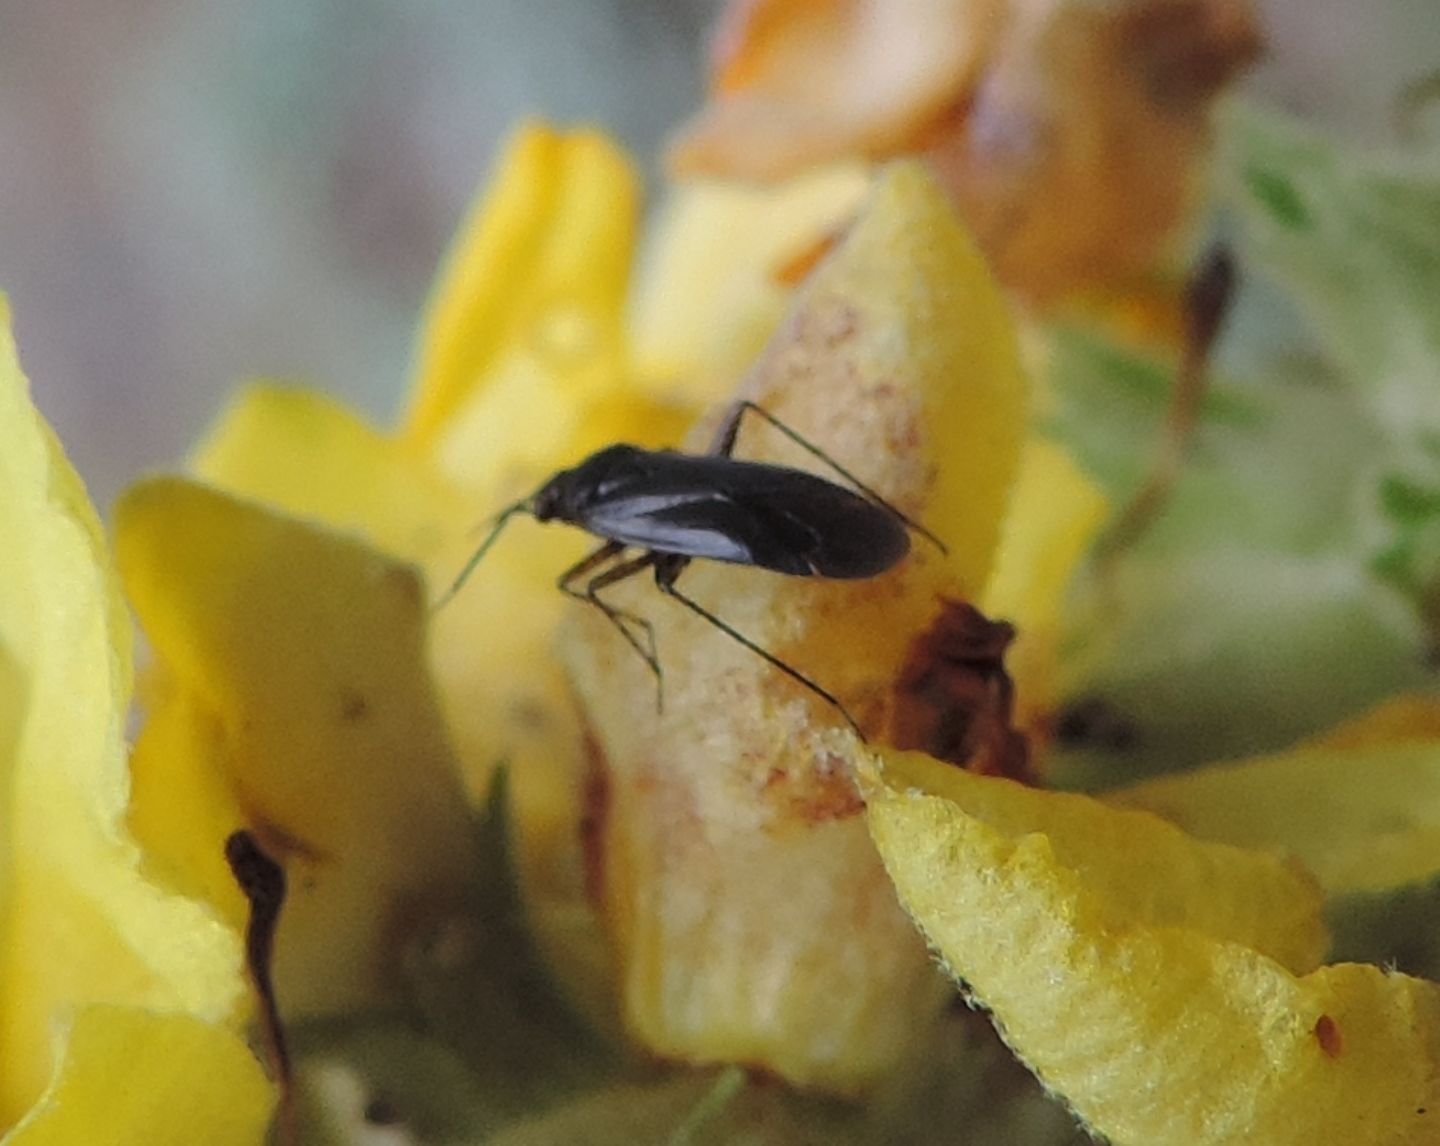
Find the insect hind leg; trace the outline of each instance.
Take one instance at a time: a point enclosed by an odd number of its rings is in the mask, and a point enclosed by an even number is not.
[[[658,588],[710,624],[831,705],[844,719],[863,742],[867,738],[858,723],[837,697],[813,680],[784,662],[679,590],[675,582],[690,558],[677,559],[674,555],[651,553],[651,558],[655,568],[655,581]]]
[[[758,404],[748,399],[741,399],[733,403],[723,419],[711,446],[710,453],[717,456],[732,457],[742,418],[747,413],[753,413],[761,418],[792,442],[832,469],[870,501],[891,513],[904,525],[930,542],[943,554],[948,554],[948,548],[935,534],[906,515],[820,448]]]
[[[654,563],[657,555],[648,553],[614,564],[611,568],[595,574],[579,589],[575,583],[622,553],[625,546],[617,542],[608,542],[584,557],[557,579],[557,586],[562,592],[599,610],[642,658],[655,676],[657,685],[657,710],[663,709],[663,673],[658,657],[653,627],[650,621],[613,605],[598,595],[600,590],[639,573]],[[641,629],[646,636],[643,643],[630,626]]]

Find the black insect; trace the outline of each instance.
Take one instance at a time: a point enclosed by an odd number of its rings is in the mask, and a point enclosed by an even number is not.
[[[946,552],[944,545],[799,434],[754,403],[741,400],[728,412],[708,453],[696,455],[617,444],[599,450],[574,467],[557,473],[534,493],[505,509],[436,607],[441,607],[458,592],[508,522],[519,514],[576,525],[606,541],[558,578],[559,589],[603,612],[663,683],[651,622],[609,604],[599,591],[651,568],[658,588],[833,706],[859,734],[859,726],[835,696],[752,641],[679,590],[675,582],[692,559],[701,558],[760,567],[791,575],[847,579],[871,578],[895,566],[909,551],[908,527]],[[753,412],[842,476],[854,491],[799,469],[731,457],[744,413]]]

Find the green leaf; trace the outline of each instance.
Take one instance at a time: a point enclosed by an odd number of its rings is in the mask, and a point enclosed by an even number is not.
[[[1235,113],[1226,124],[1222,186],[1241,224],[1248,262],[1294,300],[1309,321],[1312,334],[1359,402],[1359,412],[1380,435],[1369,492],[1355,501],[1368,532],[1371,571],[1408,595],[1436,641],[1435,599],[1440,588],[1440,387],[1435,384],[1440,352],[1440,155],[1360,152],[1253,109]]]
[[[1102,589],[1096,587],[1066,665],[1065,694],[1100,699],[1128,729],[1120,747],[1079,748],[1060,754],[1053,778],[1062,786],[1096,790],[1168,770],[1278,750],[1400,691],[1421,687],[1429,678],[1413,617],[1356,560],[1199,545],[1189,553],[1139,555],[1121,565]]]
[[[529,929],[512,854],[508,806],[508,770],[502,766],[493,774],[480,825],[478,891],[463,934],[437,934],[428,950],[418,951],[408,970],[415,1004],[428,1029],[471,1064],[484,1087],[513,1111],[530,1110],[547,1101],[617,1072],[624,1058],[616,1047],[607,1044],[573,1010],[546,967]]]
[[[1396,431],[1415,415],[1431,433],[1440,428],[1440,389],[1430,384],[1440,347],[1440,153],[1362,152],[1277,115],[1239,104],[1223,124],[1220,171],[1223,202],[1233,209],[1241,224],[1244,264],[1273,278],[1310,319],[1313,332],[1352,383],[1406,402],[1405,407],[1381,412]]]
[[[1090,1141],[1061,1103],[1045,1094],[1028,1071],[1012,1057],[982,1016],[960,1007],[940,1018],[929,1033],[918,1033],[912,1061],[860,1104],[793,1092],[772,1080],[751,1077],[741,1068],[674,1072],[643,1085],[624,1084],[589,1092],[538,1117],[511,1125],[488,1146],[567,1146],[580,1140],[594,1146],[625,1146],[637,1142],[690,1146],[719,1146],[740,1141],[757,1146],[877,1146],[884,1143],[1023,1143],[1027,1146],[1077,1146]]]
[[[1149,536],[1091,583],[1077,614],[1065,688],[1076,698],[1101,699],[1128,727],[1123,750],[1086,745],[1063,757],[1057,774],[1067,784],[1101,785],[1215,758],[1265,752],[1352,714],[1390,693],[1428,682],[1427,653],[1440,642],[1440,168],[1439,158],[1363,155],[1271,114],[1241,106],[1223,122],[1218,178],[1234,229],[1243,290],[1217,348],[1214,377],[1176,494]],[[1141,480],[1169,402],[1170,371],[1136,352],[1072,330],[1052,334],[1051,380],[1056,406],[1051,427],[1122,505]]]

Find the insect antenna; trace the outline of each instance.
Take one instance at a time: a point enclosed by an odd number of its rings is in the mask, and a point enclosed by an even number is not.
[[[907,527],[930,542],[944,555],[949,555],[948,547],[931,531],[905,514],[834,459],[765,409],[752,401],[744,399],[737,401],[721,430],[714,451],[728,456],[735,440],[741,414],[747,411],[757,414],[791,441],[834,470],[872,502],[888,511]]]
[[[431,613],[437,612],[451,601],[465,584],[475,569],[506,526],[513,517],[521,513],[533,514],[533,497],[528,497],[507,508],[494,518],[489,533],[475,550],[448,589],[432,606]]]
[[[775,656],[681,592],[667,576],[663,567],[657,565],[656,584],[661,590],[740,644],[751,651],[831,705],[853,729],[863,743],[866,739],[865,734],[851,714],[837,697],[814,681]]]

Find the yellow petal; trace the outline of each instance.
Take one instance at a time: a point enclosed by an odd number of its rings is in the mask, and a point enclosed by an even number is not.
[[[422,454],[374,430],[337,402],[304,390],[254,384],[240,393],[191,457],[196,474],[226,490],[358,535],[393,557],[424,565],[435,595],[456,575],[475,544],[475,522],[500,507],[481,503],[439,475]],[[522,536],[497,549],[472,588],[437,617],[431,653],[473,794],[484,793],[491,767],[504,756],[516,763],[524,803],[535,769],[517,766],[534,758],[567,757],[572,739],[562,681],[553,666],[540,666],[559,607],[552,579],[585,545],[582,539],[557,531],[536,542]],[[543,719],[512,719],[517,711],[546,714]]]
[[[1059,619],[1068,578],[1103,519],[1108,506],[1098,487],[1077,465],[1062,447],[1036,436],[1026,443],[994,567],[982,601],[985,612],[1014,621],[1022,631],[1055,625]]]
[[[1440,740],[1440,697],[1416,694],[1405,694],[1384,701],[1368,711],[1327,731],[1307,742],[1304,746],[1331,749],[1362,748],[1407,742]]]
[[[241,804],[229,770],[216,764],[224,757],[227,734],[221,719],[206,701],[162,671],[149,673],[142,703],[145,721],[132,752],[133,791],[128,825],[144,847],[149,873],[174,891],[210,904],[237,932],[245,926],[249,909],[223,853],[223,842],[236,830],[249,826],[249,816]]]
[[[573,919],[586,894],[578,831],[584,744],[568,688],[551,652],[554,628],[566,600],[553,581],[592,541],[577,531],[516,523],[463,592],[432,619],[429,655],[467,788],[476,802],[486,793],[493,768],[502,761],[510,765],[519,862],[538,925],[545,931],[551,919]],[[193,468],[218,486],[354,532],[392,554],[424,565],[435,596],[450,584],[476,543],[475,521],[492,515],[500,506],[441,477],[424,453],[384,436],[323,396],[258,384],[243,391],[194,455]],[[143,751],[148,766],[160,769],[150,790],[157,798],[140,802],[136,819],[184,808],[187,795],[209,809],[217,805],[199,794],[217,783],[207,760],[193,752]],[[191,849],[179,887],[242,908],[220,856],[203,851],[227,831],[218,819]],[[586,438],[634,439],[640,408],[623,393],[601,395],[590,405],[572,447],[583,450]],[[205,734],[195,723],[213,722],[191,700],[151,708],[145,741]],[[578,948],[567,935],[551,944],[552,954],[563,963]],[[528,422],[515,426],[517,439],[526,435]],[[168,835],[167,829],[155,827],[146,838]]]
[[[196,775],[219,773],[244,816],[290,865],[291,894],[278,930],[276,974],[281,1001],[290,1011],[344,1008],[385,995],[397,942],[425,913],[447,909],[465,883],[472,861],[469,815],[426,665],[424,593],[416,573],[350,540],[179,479],[159,479],[130,489],[117,506],[117,554],[132,600],[164,672],[154,732],[144,732],[135,750],[136,824],[156,858],[183,872],[190,856],[220,854],[224,815],[194,814],[171,793],[196,791]]]
[[[1319,952],[1318,899],[1305,881],[1265,856],[1191,841],[1158,820],[1071,797],[1020,791],[1006,782],[937,771],[934,763],[886,756],[885,781],[870,803],[871,828],[902,899],[950,968],[993,1015],[1013,1049],[1097,1131],[1118,1144],[1295,1143],[1419,1143],[1433,1141],[1440,1086],[1440,988],[1367,965],[1336,965],[1300,975]]]
[[[793,312],[756,366],[743,391],[860,472],[867,455],[914,469],[881,488],[905,509],[924,501],[924,523],[945,540],[958,594],[976,600],[989,575],[1028,427],[1029,386],[1020,364],[1009,307],[939,185],[917,160],[888,165],[877,177],[870,200],[838,249],[815,271],[795,300]],[[759,431],[749,441],[771,441]]]
[[[500,166],[495,186],[461,236],[432,302],[420,353],[415,410],[405,438],[392,442],[323,398],[257,386],[240,398],[195,456],[194,468],[220,486],[358,532],[388,552],[424,565],[433,585],[447,587],[476,543],[475,526],[552,472],[601,444],[617,440],[674,443],[690,412],[620,386],[624,352],[619,327],[635,225],[637,181],[624,155],[597,133],[560,134],[536,124],[520,130]],[[491,556],[468,592],[444,609],[435,627],[433,661],[472,793],[482,793],[495,762],[509,759],[516,777],[517,819],[524,825],[526,867],[572,827],[581,738],[561,675],[549,656],[550,638],[564,600],[552,583],[588,544],[583,535],[560,529],[535,539],[519,527]],[[537,862],[574,869],[574,863],[546,853]]]
[[[5,1140],[6,1146],[77,1146],[82,1143],[104,1143],[108,1146],[188,1146],[201,1141],[208,1146],[252,1146],[263,1141],[274,1100],[273,1090],[241,1035],[182,1014],[162,1014],[116,1006],[90,1006],[79,1012],[65,1040],[64,1066],[38,1105]]]
[[[1440,871],[1440,740],[1402,740],[1370,747],[1306,748],[1263,758],[1203,768],[1142,783],[1107,795],[1113,803],[1154,811],[1201,838],[1254,847],[1283,848],[1303,860],[1331,895],[1382,890],[1431,879]]]
[[[552,634],[565,600],[553,581],[591,542],[576,530],[541,530],[518,522],[466,588],[431,621],[430,658],[470,794],[477,802],[487,789],[492,770],[501,760],[510,763],[521,861],[528,889],[541,896],[581,886],[580,861],[574,829],[578,806],[581,733],[563,677],[551,654]],[[429,576],[433,597],[450,584],[476,543],[475,523],[500,508],[442,478],[424,454],[373,430],[344,408],[319,394],[255,384],[240,393],[192,457],[192,468],[217,486],[358,534],[394,557],[421,563]],[[214,785],[213,774],[194,753],[157,752],[167,772],[154,786],[177,795],[142,804],[137,816],[185,803],[179,793]],[[634,406],[621,395],[595,402],[582,432],[617,440],[634,431]],[[202,886],[240,908],[219,854],[199,857],[185,868]],[[170,736],[169,728],[205,719],[190,702],[179,701],[150,710],[146,740]],[[204,834],[205,843],[225,834],[218,824]],[[199,771],[187,774],[183,761],[193,762]]]
[[[589,130],[562,134],[542,124],[528,124],[517,131],[499,165],[492,187],[461,231],[427,309],[416,359],[416,375],[408,436],[415,444],[432,443],[505,355],[519,347],[543,363],[602,360],[617,354],[620,311],[628,281],[637,217],[638,179],[627,157],[603,135]],[[508,427],[494,430],[503,437]]]
[[[259,383],[242,388],[190,457],[190,468],[199,476],[223,488],[360,535],[394,557],[415,562],[458,561],[462,550],[456,543],[478,514],[473,501],[432,469],[410,449],[378,432],[331,398],[306,390]]]
[[[836,713],[775,668],[638,579],[613,587],[612,602],[651,621],[664,672],[665,715],[656,715],[655,684],[641,660],[600,616],[579,616],[564,649],[609,781],[603,834],[605,906],[620,955],[626,1020],[644,1043],[669,1057],[756,1063],[803,1085],[853,1092],[864,1089],[893,1066],[946,993],[876,860],[844,758],[849,739]],[[828,581],[697,562],[684,573],[681,589],[773,654],[839,696],[863,723],[884,724],[894,679],[912,641],[935,617],[937,595],[974,596],[988,575],[1026,430],[1027,394],[1003,302],[937,187],[917,165],[897,165],[882,174],[872,200],[836,251],[816,270],[742,390],[939,534],[951,546],[948,560],[923,540],[892,572],[864,581]],[[736,454],[821,468],[756,417],[742,428]]]
[[[562,136],[536,126],[523,134],[513,150],[520,159],[502,175],[500,190],[458,242],[456,260],[438,289],[434,321],[426,325],[416,386],[421,401],[406,437],[412,446],[423,446],[436,470],[468,489],[490,514],[530,492],[554,471],[617,439],[643,444],[672,444],[694,413],[670,396],[636,391],[631,385],[622,323],[638,213],[638,180],[627,157],[601,134],[585,131]],[[463,349],[463,369],[423,350],[438,338]],[[512,183],[523,178],[536,184],[522,217],[515,218]],[[501,234],[523,232],[531,237],[522,245],[512,238],[503,255],[492,249]],[[444,395],[442,418],[428,395]],[[445,316],[467,315],[460,327]]]
[[[1295,863],[1267,853],[1196,840],[1153,813],[1113,808],[1089,796],[1029,788],[1010,781],[975,775],[917,753],[883,753],[882,788],[869,801],[871,826],[893,877],[902,864],[906,879],[923,895],[945,896],[953,873],[940,843],[949,833],[963,830],[990,849],[985,858],[1014,853],[1041,874],[1082,887],[1093,919],[1112,931],[1136,928],[1180,929],[1256,949],[1293,970],[1309,971],[1319,963],[1329,943],[1320,916],[1324,900],[1314,880]],[[961,910],[958,903],[942,908],[947,916]],[[1021,913],[1027,906],[1016,901],[1010,909]],[[971,925],[984,930],[983,915]],[[1019,942],[994,936],[998,943]]]
[[[869,182],[869,171],[858,164],[822,168],[772,188],[700,181],[673,187],[648,230],[630,311],[631,350],[640,385],[655,393],[683,393],[698,406],[723,400],[775,330],[794,291],[781,279],[781,271],[791,260],[841,232],[860,205]]]
[[[239,938],[206,907],[166,893],[141,878],[138,849],[121,822],[129,790],[124,731],[131,684],[129,622],[102,544],[101,531],[78,478],[32,406],[16,359],[4,306],[0,304],[0,549],[5,555],[0,580],[0,663],[15,720],[0,737],[0,913],[0,1127],[10,1123],[38,1097],[52,1071],[52,1025],[78,1003],[108,1001],[184,1011],[210,1022],[227,1019],[242,1003]]]
[[[1062,607],[1070,578],[1104,519],[1108,505],[1099,490],[1061,447],[1037,436],[1026,443],[1010,509],[1004,524],[995,564],[981,604],[986,614],[1015,623],[1019,635],[1005,662],[1017,689],[1017,724],[1036,732],[1056,696]]]

